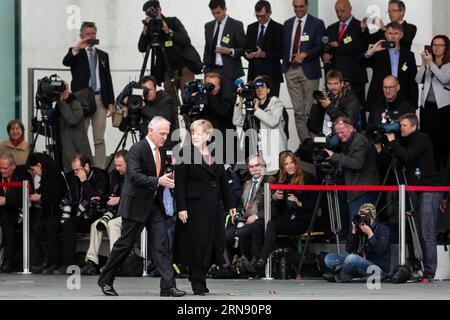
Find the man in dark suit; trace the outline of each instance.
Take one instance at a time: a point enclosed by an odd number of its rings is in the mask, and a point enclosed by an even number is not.
[[[266,75],[270,77],[272,82],[272,90],[271,94],[279,98],[280,84],[284,80],[281,72],[281,65],[280,61],[282,57],[283,41],[283,26],[270,18],[272,13],[270,2],[263,0],[259,0],[255,6],[255,14],[258,21],[249,25],[246,32],[245,57],[249,62],[248,71],[248,81],[253,81],[256,76],[261,75]]]
[[[396,22],[401,24],[403,29],[403,37],[400,42],[400,45],[404,48],[410,51],[412,44],[417,32],[417,28],[415,25],[407,23],[404,19],[406,7],[403,1],[397,0],[389,0],[388,10],[390,22]],[[369,41],[372,45],[380,40],[385,40],[385,33],[386,29],[382,20],[380,22],[380,29],[373,34],[369,34]],[[361,26],[364,33],[367,29],[367,17],[361,22]]]
[[[143,7],[144,12],[151,7],[157,7],[157,19],[162,21],[162,31],[159,35],[160,44],[164,46],[169,66],[167,66],[164,60],[163,51],[158,49],[154,52],[156,60],[154,65],[155,70],[151,69],[151,74],[155,77],[158,85],[164,82],[164,89],[172,98],[178,109],[178,99],[174,89],[171,83],[171,76],[168,71],[170,69],[177,88],[182,90],[186,82],[194,81],[194,74],[200,74],[203,66],[200,56],[193,46],[187,32],[181,21],[175,17],[165,17],[162,13],[159,1],[152,0],[145,3]],[[151,18],[147,16],[139,41],[138,46],[139,51],[145,53],[151,43],[152,36],[147,33]],[[179,123],[177,119],[176,125]]]
[[[339,21],[329,26],[326,32],[329,42],[329,52],[325,52],[323,56],[323,60],[326,72],[332,69],[336,69],[342,72],[345,79],[351,84],[351,88],[357,96],[362,106],[365,106],[365,85],[368,81],[366,67],[364,63],[364,54],[368,47],[368,40],[361,30],[360,21],[352,16],[352,7],[349,0],[337,0],[335,7],[336,13]],[[365,116],[362,120],[364,127],[365,123]]]
[[[104,294],[114,296],[118,295],[113,286],[114,279],[117,271],[128,255],[145,227],[149,232],[152,244],[151,251],[161,276],[160,287],[161,287],[160,296],[184,296],[186,292],[176,289],[174,274],[169,253],[167,230],[163,199],[163,187],[174,189],[174,182],[172,173],[164,174],[165,155],[159,152],[159,148],[163,146],[169,134],[170,128],[170,122],[158,116],[150,120],[147,138],[131,146],[127,160],[127,167],[124,186],[122,190],[118,213],[122,218],[122,235],[115,243],[106,264],[102,270],[98,282]]]
[[[400,95],[417,109],[418,103],[418,86],[415,80],[417,69],[416,61],[413,53],[404,47],[400,47],[400,41],[403,35],[402,26],[398,23],[393,22],[386,27],[386,32],[385,36],[387,40],[395,43],[395,48],[384,48],[383,44],[386,40],[381,40],[371,49],[365,55],[369,67],[373,68],[373,74],[367,98],[367,106],[371,111],[371,106],[378,102],[379,98],[383,96],[383,81],[388,75],[392,75],[397,78],[400,85]]]
[[[297,132],[301,142],[307,139],[309,135],[306,124],[313,101],[312,93],[319,88],[319,84],[322,73],[320,66],[320,56],[322,49],[322,41],[325,31],[325,26],[323,21],[309,14],[308,11],[309,7],[308,0],[293,0],[293,5],[296,17],[291,18],[284,23],[283,35],[283,61],[282,70],[285,74],[287,83],[288,90],[292,103],[294,109]]]
[[[245,41],[245,35],[242,22],[234,19],[228,16],[225,0],[210,0],[209,7],[215,19],[205,24],[205,46],[203,59],[205,67],[205,72],[215,72],[221,75],[224,96],[233,97],[235,101],[236,93],[234,85],[234,81],[244,75],[241,58],[244,52]]]
[[[95,98],[96,109],[95,113],[85,119],[85,125],[87,130],[92,120],[93,137],[95,149],[95,166],[103,169],[105,165],[106,151],[104,136],[106,125],[106,117],[110,116],[112,111],[115,98],[110,70],[109,58],[107,53],[94,47],[91,41],[96,40],[97,28],[93,22],[84,22],[81,27],[80,32],[80,40],[74,47],[70,48],[63,60],[63,64],[71,69],[72,78],[71,89],[75,96],[77,96],[83,104],[90,104],[94,103],[90,97],[89,88],[93,91]]]

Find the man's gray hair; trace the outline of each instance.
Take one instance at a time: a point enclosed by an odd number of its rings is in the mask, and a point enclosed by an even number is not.
[[[169,121],[163,117],[159,116],[155,116],[149,123],[148,125],[148,129],[150,129],[157,130],[160,126],[164,122],[169,124],[170,127],[170,121]]]
[[[10,152],[5,151],[5,152],[0,153],[0,160],[8,160],[9,165],[15,165],[16,163],[16,161],[14,155]]]
[[[260,164],[261,164],[261,166],[265,167],[266,164],[263,158],[257,154],[252,154],[254,155],[250,155],[247,160],[247,166],[249,165],[250,161],[254,159],[258,159]]]

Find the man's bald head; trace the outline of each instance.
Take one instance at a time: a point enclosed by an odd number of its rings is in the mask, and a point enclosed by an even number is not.
[[[341,22],[345,22],[346,21],[351,17],[352,13],[352,8],[351,4],[349,0],[337,0],[337,1],[335,5],[336,14],[338,18]]]

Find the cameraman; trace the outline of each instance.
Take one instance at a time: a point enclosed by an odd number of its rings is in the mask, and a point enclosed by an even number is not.
[[[194,80],[194,74],[200,74],[203,66],[200,56],[193,46],[185,28],[179,19],[175,17],[166,17],[162,15],[159,1],[152,0],[145,3],[143,9],[147,16],[144,22],[143,31],[139,39],[138,48],[140,52],[146,52],[150,44],[151,47],[154,35],[159,42],[159,44],[164,45],[164,50],[156,50],[156,55],[155,70],[151,70],[156,80],[155,86],[164,82],[164,89],[172,98],[175,104],[178,100],[177,99],[178,92],[174,91],[169,73],[169,68],[172,72],[177,88],[181,89],[184,83]],[[159,24],[161,20],[161,30],[152,30],[153,23]],[[169,67],[165,64],[163,53],[164,51],[167,56]]]
[[[284,107],[283,102],[277,97],[270,97],[272,87],[271,80],[266,76],[257,76],[254,81],[255,91],[255,98],[252,104],[252,110],[247,118],[245,113],[249,113],[247,103],[244,104],[244,98],[241,96],[234,109],[233,118],[233,124],[243,128],[245,136],[247,131],[252,129],[256,131],[257,141],[249,141],[257,144],[253,146],[262,157],[266,164],[266,174],[274,174],[279,168],[277,155],[281,152],[287,149],[287,138],[285,130],[285,119],[283,115]]]
[[[235,216],[229,224],[226,230],[225,238],[228,254],[232,257],[231,253],[239,247],[241,254],[250,259],[256,261],[264,241],[264,184],[272,180],[270,176],[263,176],[265,162],[257,155],[253,155],[249,157],[247,166],[251,177],[244,183],[241,204],[240,202],[241,213]]]
[[[98,257],[104,231],[106,230],[108,235],[111,249],[116,241],[121,235],[122,218],[117,215],[117,211],[126,170],[126,159],[128,154],[128,150],[121,150],[115,154],[114,159],[115,169],[110,174],[110,179],[111,183],[109,193],[101,197],[102,203],[105,207],[107,209],[101,218],[92,223],[90,229],[90,244],[85,259],[86,262],[81,271],[82,274],[89,275],[97,274],[99,267],[99,259]]]
[[[77,153],[83,153],[92,161],[93,157],[91,151],[86,129],[82,105],[73,94],[69,90],[66,82],[66,88],[63,92],[59,93],[60,97],[60,101],[57,102],[55,108],[55,117],[57,118],[60,137],[61,149],[64,172],[69,172],[71,169],[71,162]]]
[[[440,181],[435,164],[433,153],[433,146],[429,137],[418,130],[419,120],[415,114],[411,113],[400,116],[401,135],[401,139],[396,139],[395,133],[386,134],[389,141],[389,146],[397,157],[404,162],[406,169],[406,179],[405,184],[423,186],[436,186],[440,185]],[[412,193],[409,194],[414,202],[420,226],[420,235],[422,249],[424,256],[424,282],[432,281],[435,275],[437,265],[436,230],[437,215],[440,202],[443,197],[442,192],[428,192]]]
[[[389,231],[387,227],[381,223],[377,223],[377,215],[375,205],[368,203],[361,205],[358,215],[352,220],[352,230],[346,245],[346,251],[351,254],[346,257],[340,255],[336,253],[331,253],[325,256],[325,263],[327,267],[333,271],[333,273],[327,273],[323,275],[326,280],[332,282],[350,282],[354,277],[363,278],[371,276],[374,273],[367,269],[370,267],[379,267],[381,279],[383,279],[390,269],[390,252]]]
[[[109,187],[109,179],[107,173],[102,169],[91,166],[91,160],[82,154],[77,154],[71,162],[72,172],[66,174],[66,180],[69,188],[69,192],[68,196],[72,205],[72,210],[70,218],[62,220],[63,224],[63,251],[62,264],[58,269],[52,270],[53,274],[65,274],[68,265],[72,265],[75,261],[76,245],[76,232],[88,233],[90,226],[94,220],[98,218],[98,214],[92,208],[95,204],[94,197],[101,197],[107,194]]]
[[[340,152],[335,152],[325,149],[329,156],[330,161],[332,164],[341,166],[344,179],[346,185],[378,185],[380,181],[376,160],[375,149],[364,136],[355,130],[350,119],[346,117],[338,117],[334,122],[334,126],[335,132],[338,136],[341,143],[341,148]],[[367,203],[375,203],[377,194],[372,192],[356,191],[347,191],[347,199],[349,206],[350,222],[357,213],[362,204]]]
[[[140,87],[144,88],[144,104],[142,109],[130,111],[127,107],[123,107],[123,118],[119,128],[122,132],[126,131],[131,126],[137,125],[140,132],[140,140],[144,139],[148,131],[148,125],[155,116],[160,116],[170,121],[171,125],[171,130],[169,136],[170,137],[176,125],[177,121],[176,122],[177,114],[173,107],[173,100],[165,91],[156,89],[156,79],[151,76],[144,76],[139,82]],[[171,139],[167,139],[165,146],[172,148],[176,143],[175,141],[171,141]],[[124,103],[128,102],[129,97],[126,97],[123,102]]]
[[[356,95],[349,89],[344,86],[344,81],[342,73],[337,70],[330,70],[326,75],[326,90],[311,108],[310,114],[307,123],[308,130],[315,135],[322,135],[327,136],[331,134],[333,130],[333,121],[340,116],[345,116],[349,118],[354,128],[358,128],[358,123],[360,104]],[[319,98],[318,94],[315,98]]]

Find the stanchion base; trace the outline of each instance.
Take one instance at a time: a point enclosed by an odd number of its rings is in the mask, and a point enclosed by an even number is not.
[[[18,272],[15,274],[22,275],[32,275],[32,272],[27,272],[23,271],[25,272]]]
[[[147,273],[144,273],[143,272],[142,277],[148,277],[151,276]]]
[[[274,278],[269,278],[263,277],[265,278],[261,278],[261,280],[274,280]]]

